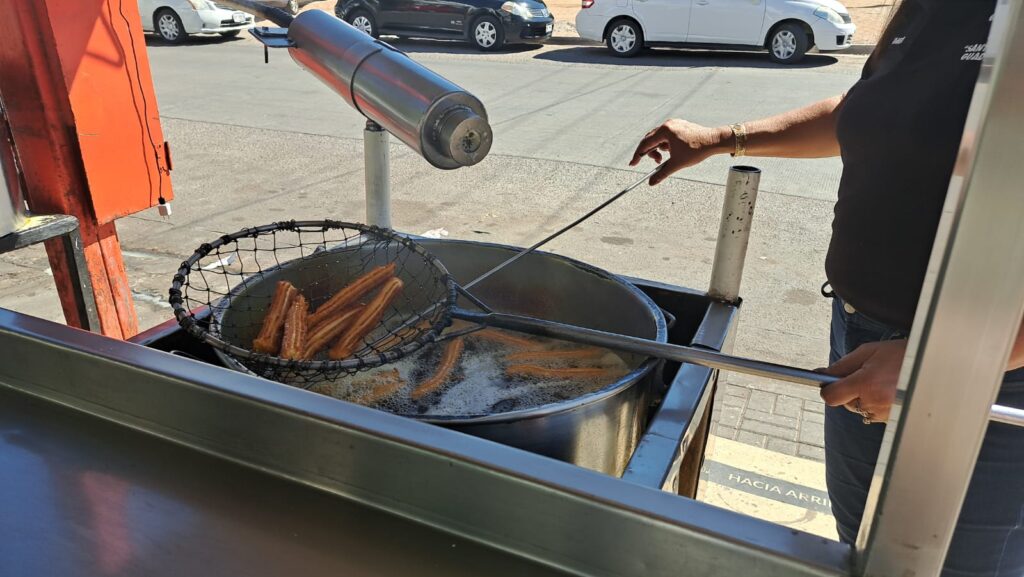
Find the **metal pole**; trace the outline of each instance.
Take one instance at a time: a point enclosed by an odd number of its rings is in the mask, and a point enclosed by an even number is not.
[[[378,123],[368,119],[364,131],[364,159],[366,210],[366,220],[368,224],[388,229],[392,228],[391,224],[390,165],[389,134]]]
[[[708,294],[715,299],[731,303],[738,302],[741,282],[761,171],[757,168],[746,166],[734,166],[729,169],[718,238]]]
[[[1018,332],[1024,308],[1024,235],[1019,220],[1024,211],[1024,198],[1019,187],[1019,149],[1024,120],[1018,101],[1024,89],[1024,31],[1021,0],[999,0],[969,113],[901,372],[899,387],[906,391],[906,404],[894,404],[882,444],[857,541],[858,569],[868,576],[911,575],[919,577],[937,576],[941,572],[989,422],[991,406],[1000,388],[1012,344]]]

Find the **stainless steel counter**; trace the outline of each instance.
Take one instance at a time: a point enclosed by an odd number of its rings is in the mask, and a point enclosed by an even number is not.
[[[0,575],[79,575],[464,574],[541,574],[562,571],[578,575],[675,576],[680,574],[762,577],[848,574],[849,549],[840,544],[526,452],[133,344],[122,342],[0,309]]]
[[[233,575],[251,577],[278,575],[440,575],[560,575],[564,573],[440,530],[223,460],[0,386],[0,575],[26,577],[102,575],[169,576]]]

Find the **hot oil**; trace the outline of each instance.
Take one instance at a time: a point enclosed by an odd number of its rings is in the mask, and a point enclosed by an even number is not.
[[[436,390],[416,400],[410,395],[417,385],[432,377],[440,363],[446,343],[430,347],[409,358],[366,372],[336,383],[324,383],[314,386],[311,390],[345,400],[370,406],[398,414],[434,417],[460,417],[484,415],[528,409],[575,398],[600,390],[622,378],[632,367],[615,352],[605,349],[592,349],[596,354],[579,357],[542,356],[535,359],[507,360],[508,355],[522,352],[577,351],[584,347],[563,341],[491,329],[466,336],[463,353],[447,381]],[[586,378],[538,377],[507,374],[506,367],[511,364],[527,364],[552,369],[585,367],[601,369],[600,374]],[[404,383],[389,395],[376,398],[372,392],[395,388],[385,386],[396,370]]]

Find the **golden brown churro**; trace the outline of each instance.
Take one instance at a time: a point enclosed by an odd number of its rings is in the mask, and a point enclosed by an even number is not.
[[[329,318],[334,314],[351,307],[360,298],[375,289],[388,279],[393,276],[396,268],[395,262],[390,264],[377,267],[349,284],[316,309],[308,321],[309,326],[313,327]]]
[[[310,325],[307,318],[308,330],[305,347],[302,354],[302,358],[311,359],[321,350],[326,347],[341,335],[364,307],[359,306],[346,310],[316,325]]]
[[[404,283],[396,277],[391,277],[386,281],[372,301],[359,313],[339,339],[330,349],[328,354],[331,359],[338,360],[350,357],[357,349],[362,339],[380,323],[387,308],[402,289]]]
[[[363,404],[373,404],[390,396],[406,385],[406,381],[400,377],[398,369],[391,369],[393,370],[377,375],[380,379],[373,382],[373,388],[356,398],[356,402]]]
[[[293,301],[284,320],[284,327],[279,356],[285,359],[303,359],[307,336],[307,328],[308,306],[306,298],[299,294]]]
[[[586,367],[554,368],[523,364],[517,364],[506,367],[506,373],[512,376],[541,378],[546,379],[585,379],[596,378],[605,376],[619,378],[621,372],[598,367]]]
[[[421,383],[412,391],[410,395],[412,399],[417,400],[436,390],[446,382],[455,368],[458,361],[463,351],[464,345],[463,338],[459,337],[452,340],[446,347],[437,370],[431,378]]]
[[[292,301],[298,294],[298,290],[287,281],[278,281],[271,303],[264,318],[260,332],[253,342],[253,350],[261,353],[276,354],[279,349],[284,327],[284,320]]]
[[[587,348],[560,350],[530,351],[523,351],[510,354],[505,357],[505,361],[514,362],[531,361],[536,362],[578,360],[598,359],[604,356],[608,352],[607,349],[592,347]]]
[[[496,329],[488,328],[472,333],[471,336],[515,347],[536,347],[538,343],[523,337],[520,337],[510,333]]]

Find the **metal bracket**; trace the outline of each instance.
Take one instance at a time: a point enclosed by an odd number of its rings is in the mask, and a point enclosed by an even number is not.
[[[261,26],[249,29],[249,33],[257,40],[263,44],[265,63],[269,63],[269,48],[289,48],[296,45],[288,36],[288,32],[287,28]]]

